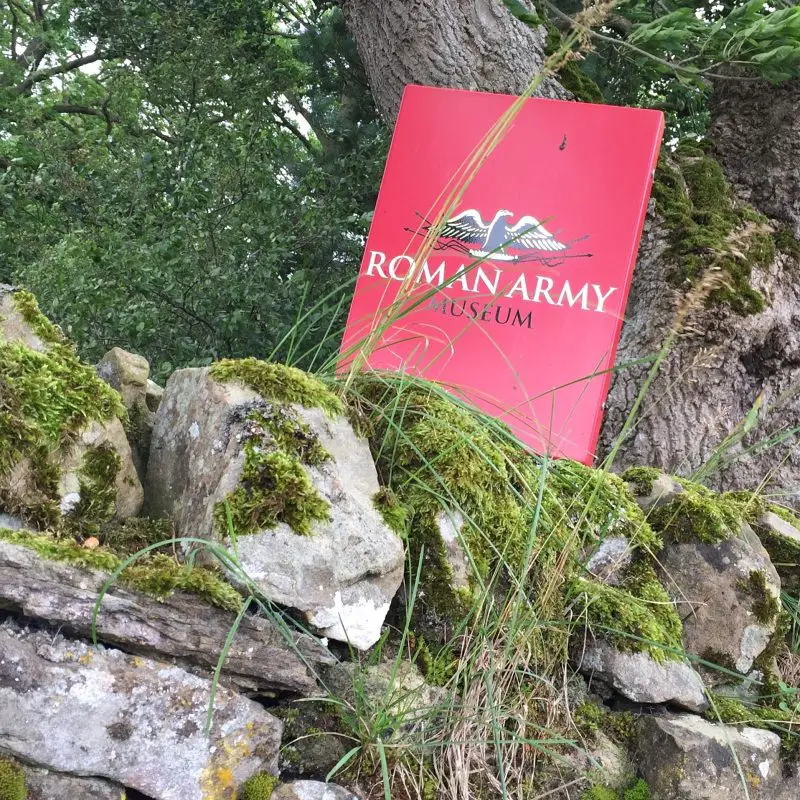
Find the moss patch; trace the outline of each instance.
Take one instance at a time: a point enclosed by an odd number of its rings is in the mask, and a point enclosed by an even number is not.
[[[597,83],[593,80],[580,68],[580,63],[569,56],[565,63],[558,69],[557,74],[560,83],[580,101],[594,103],[604,103],[605,99]],[[562,44],[562,38],[558,29],[548,25],[545,43],[545,53],[549,56],[557,52]]]
[[[376,508],[389,528],[402,538],[405,539],[408,531],[409,511],[400,502],[392,490],[383,486],[373,497],[373,502]]]
[[[710,694],[712,702],[709,709],[705,713],[705,717],[711,721],[771,730],[780,736],[784,751],[795,752],[800,744],[800,716],[769,705],[752,704],[746,705],[738,700],[715,693]]]
[[[296,403],[309,408],[320,408],[331,417],[344,413],[343,403],[321,381],[298,369],[279,364],[260,361],[254,358],[238,360],[223,360],[211,365],[210,373],[213,378],[221,383],[238,382],[250,388],[266,399],[283,404]]]
[[[572,592],[577,605],[577,612],[580,618],[585,618],[590,629],[622,650],[645,650],[657,661],[679,658],[682,650],[682,623],[648,558],[640,558],[621,572],[619,586],[609,586],[593,580],[579,579],[573,586]]]
[[[765,572],[759,570],[753,570],[739,588],[753,600],[751,610],[756,619],[764,625],[769,626],[775,623],[781,612],[781,604],[768,589]]]
[[[98,447],[89,449],[84,455],[82,464],[78,474],[80,499],[74,509],[70,512],[67,524],[75,533],[81,536],[95,535],[99,533],[101,524],[111,519],[116,511],[116,480],[122,465],[122,459],[110,444],[103,444]]]
[[[742,511],[741,504],[730,496],[718,495],[705,487],[682,478],[674,476],[685,491],[669,503],[651,510],[648,516],[648,520],[652,527],[667,540],[677,542],[701,542],[707,544],[716,544],[739,532],[742,519]]]
[[[64,341],[60,332],[39,311],[33,296],[25,292],[15,292],[12,300],[25,319],[48,346],[46,352],[38,353],[16,342],[0,341],[0,482],[19,463],[27,459],[32,471],[32,491],[25,498],[16,497],[8,490],[0,491],[0,509],[21,516],[26,522],[40,527],[57,525],[60,519],[58,489],[57,451],[92,420],[103,424],[114,417],[124,419],[125,413],[119,395],[99,378],[91,367],[79,361],[73,347]],[[87,481],[97,481],[96,463],[85,465]],[[92,503],[74,511],[73,520],[86,510],[98,510],[96,496]],[[107,505],[109,499],[107,494],[99,503]]]
[[[269,800],[275,790],[280,784],[279,779],[267,773],[262,772],[249,778],[238,791],[237,800]]]
[[[232,611],[238,611],[242,601],[238,592],[214,571],[203,567],[181,565],[173,558],[163,553],[139,558],[120,575],[120,583],[130,588],[159,599],[163,599],[176,590],[188,591],[199,595],[209,602],[221,608]],[[32,550],[45,559],[66,563],[81,567],[111,572],[115,571],[122,563],[120,556],[104,547],[91,550],[84,548],[72,539],[59,539],[51,535],[0,529],[0,539]]]
[[[215,506],[214,517],[219,533],[224,536],[228,529],[229,520],[237,536],[252,534],[284,522],[300,535],[311,535],[313,522],[330,520],[330,506],[313,485],[303,465],[319,465],[330,458],[315,435],[286,408],[273,408],[268,411],[251,411],[244,427],[244,462],[238,487]]]
[[[633,467],[626,470],[621,476],[624,481],[631,485],[634,493],[638,496],[647,496],[652,492],[653,484],[659,477],[662,473],[657,468],[647,467]]]
[[[26,800],[28,795],[25,777],[20,767],[8,759],[0,758],[0,800]]]
[[[534,614],[540,619],[562,619],[566,603],[581,593],[580,552],[594,549],[606,535],[627,536],[633,550],[657,552],[661,545],[620,477],[565,460],[544,464],[526,451],[495,421],[486,419],[432,388],[365,382],[358,390],[373,409],[371,443],[382,478],[409,513],[409,549],[412,576],[422,558],[420,611],[414,627],[432,643],[438,641],[429,621],[443,618],[456,623],[470,614],[486,580],[499,565],[507,575],[525,575]],[[473,571],[468,588],[455,589],[437,519],[443,513],[459,513],[464,520],[461,533]],[[551,631],[556,638],[564,632]]]
[[[763,296],[749,284],[753,267],[767,267],[775,257],[775,243],[767,226],[767,219],[749,207],[736,202],[719,164],[698,145],[682,145],[675,153],[671,164],[662,158],[657,168],[653,190],[658,209],[670,231],[669,255],[677,266],[669,280],[680,289],[693,285],[711,268],[722,271],[726,283],[710,293],[709,302],[728,305],[740,314],[752,314],[763,310],[765,302]]]

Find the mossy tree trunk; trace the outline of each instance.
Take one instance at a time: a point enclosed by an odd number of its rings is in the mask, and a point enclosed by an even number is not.
[[[688,152],[661,174],[667,184],[653,191],[658,200],[648,216],[617,359],[619,365],[659,352],[690,289],[710,271],[720,271],[723,282],[710,301],[689,314],[644,403],[639,420],[618,453],[616,465],[649,464],[688,475],[712,461],[705,477],[719,487],[754,487],[768,477],[768,490],[799,503],[800,459],[793,437],[774,448],[742,453],[764,437],[779,436],[800,424],[800,408],[795,389],[800,386],[800,286],[795,279],[800,269],[800,122],[796,116],[798,85],[771,87],[730,79],[715,90],[712,152]],[[463,3],[456,0],[342,0],[345,17],[365,65],[375,100],[387,121],[395,120],[404,84],[413,83],[500,92],[519,92],[545,60],[545,29],[532,30],[511,15],[500,0]],[[647,366],[622,370],[614,379],[601,441],[601,454],[610,451],[648,374]],[[741,423],[758,402],[762,410],[744,437]],[[545,96],[566,96],[554,79],[542,86]],[[712,455],[726,438],[730,446],[725,460]]]

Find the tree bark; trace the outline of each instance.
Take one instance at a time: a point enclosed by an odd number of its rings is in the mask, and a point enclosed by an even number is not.
[[[514,94],[521,94],[545,61],[544,27],[534,30],[514,17],[499,0],[404,0],[388,2],[384,0],[343,0],[342,5],[347,25],[357,44],[358,50],[365,67],[376,104],[387,122],[393,124],[398,112],[403,90],[407,83]],[[538,96],[565,98],[567,94],[555,80],[549,79],[539,87]]]
[[[800,505],[800,459],[793,435],[775,447],[749,450],[765,437],[784,435],[800,423],[797,389],[800,384],[800,287],[794,277],[800,267],[793,256],[779,253],[768,267],[754,270],[750,283],[767,299],[764,310],[746,317],[722,305],[701,306],[690,314],[647,395],[636,424],[619,448],[614,469],[636,464],[649,464],[688,475],[712,461],[703,478],[718,488],[756,488],[766,479],[765,490],[787,503]],[[535,32],[515,19],[499,0],[465,3],[454,0],[342,0],[347,24],[357,43],[378,106],[389,122],[395,119],[404,85],[410,82],[518,94],[545,60],[543,28]],[[777,87],[730,79],[716,87],[711,135],[715,153],[736,193],[736,202],[750,202],[761,212],[793,227],[795,237],[800,235],[800,124],[797,82]],[[617,358],[618,366],[658,353],[686,297],[668,281],[678,267],[668,245],[670,232],[651,204],[636,268]],[[598,454],[610,453],[647,378],[648,366],[620,369],[612,384]],[[753,429],[744,437],[741,424],[758,402],[762,406]],[[565,97],[565,91],[552,79],[544,88],[545,95]],[[727,451],[721,460],[714,453],[727,437]]]

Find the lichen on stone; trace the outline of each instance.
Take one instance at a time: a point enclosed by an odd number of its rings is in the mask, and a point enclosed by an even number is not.
[[[709,302],[728,305],[741,315],[760,312],[765,306],[764,296],[750,284],[753,267],[765,268],[774,260],[776,249],[766,217],[747,206],[736,201],[720,165],[698,144],[682,144],[672,156],[671,163],[662,158],[657,168],[652,192],[659,212],[665,221],[670,233],[669,254],[677,266],[669,278],[678,287],[692,286],[712,268],[724,275],[724,282],[711,293]]]
[[[15,763],[8,759],[0,758],[0,800],[27,800],[28,795],[26,782],[24,774],[21,768]]]
[[[237,800],[270,800],[273,793],[280,784],[279,779],[267,773],[263,772],[253,776],[246,781],[239,790],[237,794]]]
[[[216,362],[210,368],[210,376],[220,383],[237,382],[255,391],[265,399],[284,404],[297,404],[310,408],[321,408],[330,418],[344,413],[344,407],[340,399],[334,394],[318,379],[298,369],[280,364],[260,361],[252,357],[239,360],[227,359]]]

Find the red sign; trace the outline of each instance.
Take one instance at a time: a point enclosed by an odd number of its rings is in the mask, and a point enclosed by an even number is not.
[[[362,350],[368,369],[412,372],[433,381],[507,423],[517,436],[537,451],[592,463],[602,414],[663,129],[663,115],[656,111],[538,99],[527,99],[496,146],[475,172],[469,160],[517,97],[409,85],[404,95],[342,345],[343,363],[348,365]]]

